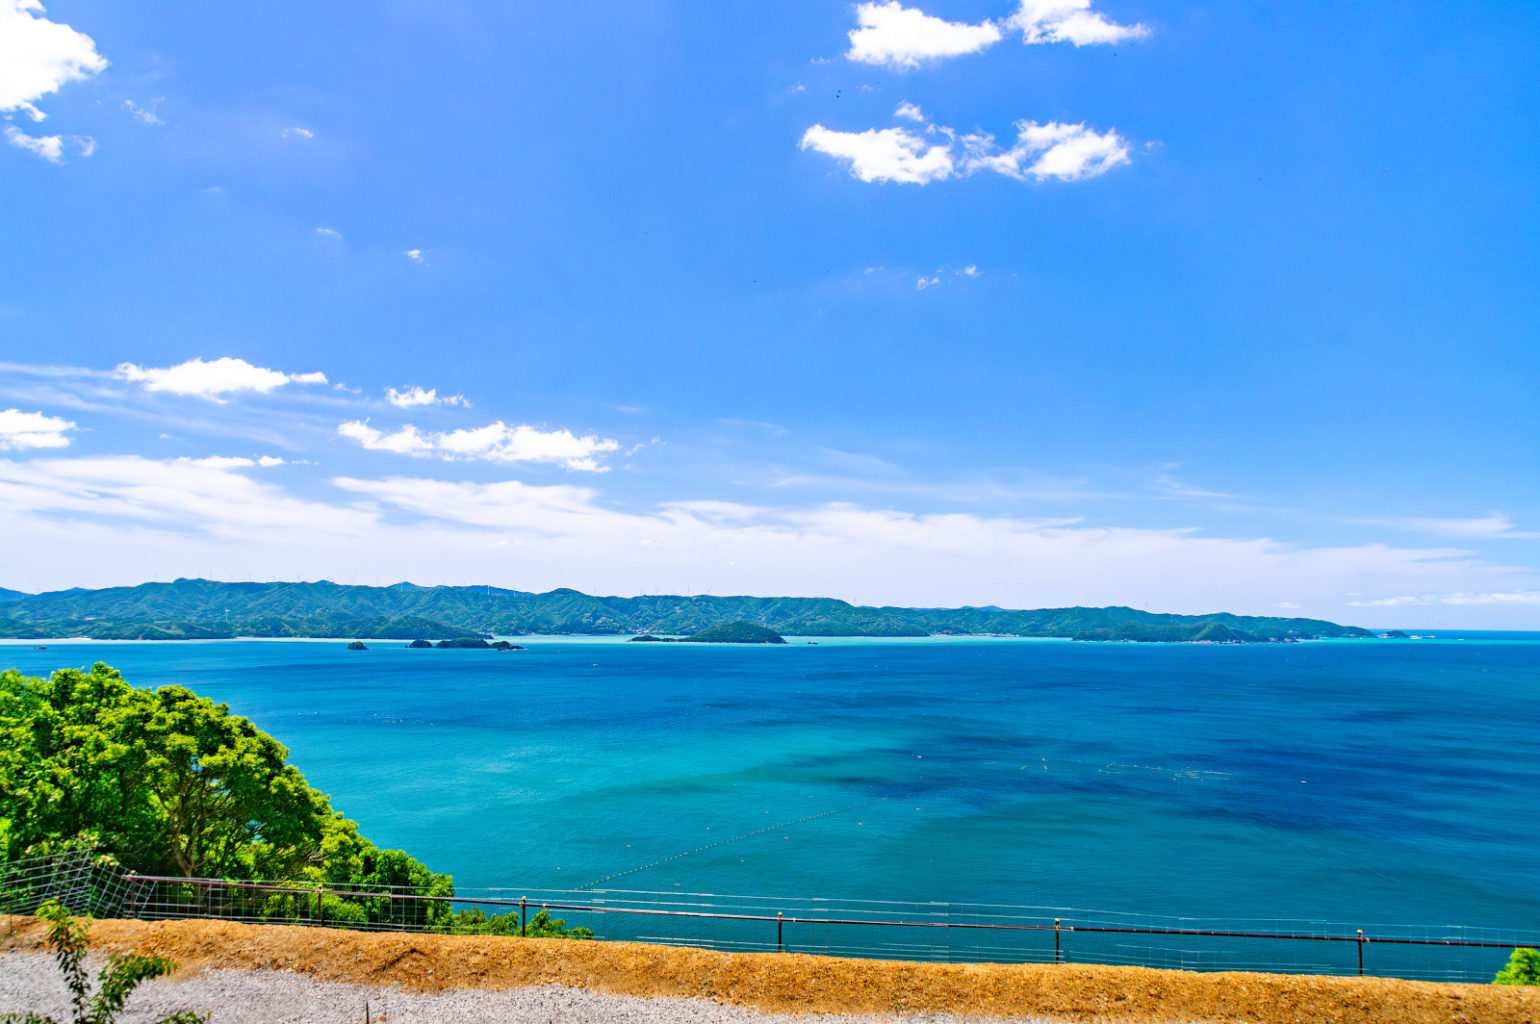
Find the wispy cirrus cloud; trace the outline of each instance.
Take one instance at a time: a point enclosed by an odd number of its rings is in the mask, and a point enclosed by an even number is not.
[[[851,48],[844,55],[851,61],[907,70],[929,63],[984,51],[1002,40],[1008,32],[1019,32],[1025,44],[1069,43],[1080,46],[1116,43],[1148,36],[1146,26],[1117,24],[1092,8],[1091,0],[1021,0],[1016,11],[999,21],[985,20],[980,23],[950,22],[894,0],[860,3],[856,9],[858,27],[848,33]]]
[[[1465,518],[1412,517],[1398,516],[1365,519],[1361,521],[1367,524],[1443,536],[1476,540],[1483,539],[1540,539],[1540,532],[1517,529],[1511,518],[1500,512],[1493,512],[1485,516]]]
[[[452,461],[524,462],[555,463],[573,471],[604,472],[609,468],[601,464],[598,457],[619,450],[619,442],[594,435],[578,436],[567,430],[544,431],[528,425],[512,425],[499,421],[477,428],[429,433],[409,424],[390,432],[382,431],[359,419],[339,424],[337,433],[367,449],[421,457],[431,456]]]
[[[1353,600],[1347,602],[1349,607],[1362,608],[1386,608],[1448,606],[1493,605],[1522,606],[1540,606],[1540,590],[1516,590],[1496,592],[1459,592],[1440,594],[1432,593],[1401,595],[1386,598]]]
[[[240,358],[223,357],[209,361],[197,357],[177,365],[163,368],[145,368],[132,363],[121,363],[114,372],[120,379],[140,384],[144,390],[196,397],[220,403],[227,401],[225,396],[242,392],[267,393],[288,384],[326,384],[328,378],[321,372],[289,373],[256,366]]]
[[[142,124],[153,126],[162,126],[166,123],[156,113],[155,108],[161,102],[158,98],[147,107],[141,107],[129,99],[124,99],[124,107],[135,120]]]

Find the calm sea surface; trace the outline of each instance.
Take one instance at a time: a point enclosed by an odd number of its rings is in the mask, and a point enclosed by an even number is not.
[[[1326,642],[1261,646],[1138,645],[999,640],[795,643],[783,648],[641,645],[599,640],[535,638],[524,652],[413,651],[384,640],[357,654],[339,642],[69,643],[0,646],[0,663],[32,674],[104,660],[139,685],[181,684],[231,706],[290,747],[292,761],[379,845],[404,848],[464,886],[571,888],[601,880],[615,888],[1048,905],[1202,917],[1272,917],[1540,929],[1540,634],[1484,633],[1437,641]]]

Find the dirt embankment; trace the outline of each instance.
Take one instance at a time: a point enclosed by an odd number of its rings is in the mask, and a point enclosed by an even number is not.
[[[397,986],[405,990],[496,989],[555,984],[635,996],[696,996],[778,1012],[864,1014],[935,1012],[995,1016],[1038,1014],[1074,1021],[1170,1022],[1195,1021],[1307,1024],[1374,1021],[1503,1024],[1540,1024],[1540,988],[1244,973],[1203,973],[1111,966],[902,963],[789,954],[731,953],[628,943],[360,932],[283,926],[255,926],[216,921],[94,921],[91,942],[103,950],[130,949],[167,956],[186,968],[285,969],[323,980]],[[0,918],[0,950],[43,948],[43,927],[31,918]]]

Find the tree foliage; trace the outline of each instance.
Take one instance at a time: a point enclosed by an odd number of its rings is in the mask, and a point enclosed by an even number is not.
[[[84,848],[106,854],[124,868],[146,875],[286,881],[301,891],[221,893],[223,909],[274,920],[343,924],[380,924],[415,929],[519,932],[516,915],[489,918],[477,911],[457,913],[449,902],[422,898],[454,896],[451,876],[433,871],[403,851],[381,849],[367,839],[291,766],[284,746],[229,709],[178,685],[152,690],[132,687],[113,669],[99,662],[88,671],[64,669],[45,679],[25,677],[12,669],[0,673],[0,861]],[[532,936],[589,937],[588,929],[569,929],[543,912],[530,922]],[[207,887],[186,886],[189,905],[214,912]]]
[[[1540,950],[1520,947],[1513,950],[1509,962],[1494,978],[1494,984],[1513,985],[1540,986]]]
[[[176,685],[153,690],[131,687],[116,671],[99,662],[90,671],[61,670],[47,679],[27,678],[10,669],[0,675],[0,851],[6,859],[54,851],[75,839],[112,853],[125,867],[143,874],[285,879],[332,884],[415,885],[452,891],[448,876],[435,874],[401,851],[381,851],[367,840],[288,764],[285,747],[228,708]]]

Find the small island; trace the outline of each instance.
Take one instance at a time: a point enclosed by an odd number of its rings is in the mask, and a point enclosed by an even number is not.
[[[431,649],[434,644],[424,639],[416,639],[406,645],[408,649]]]
[[[368,648],[362,641],[354,640],[348,644],[346,649],[350,651],[357,651],[368,650]]]
[[[631,638],[628,642],[655,643],[723,643],[746,644],[786,644],[785,639],[773,630],[742,621],[713,626],[684,638],[661,637],[651,634],[643,634]]]

